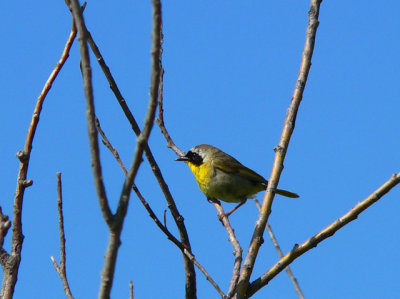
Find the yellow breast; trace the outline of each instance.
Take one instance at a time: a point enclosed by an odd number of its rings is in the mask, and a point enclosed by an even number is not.
[[[202,165],[196,165],[190,162],[187,162],[187,163],[195,177],[201,191],[207,196],[208,192],[209,183],[212,178],[214,175],[214,171],[210,164],[206,162],[201,164]]]

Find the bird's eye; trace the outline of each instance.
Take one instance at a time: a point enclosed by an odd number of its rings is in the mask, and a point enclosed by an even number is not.
[[[196,165],[201,165],[203,162],[203,158],[198,154],[194,152],[190,151],[186,154],[187,158],[189,158],[190,162],[191,162]]]

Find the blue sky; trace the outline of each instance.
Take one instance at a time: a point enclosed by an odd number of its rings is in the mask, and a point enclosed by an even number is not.
[[[400,83],[399,2],[391,0],[384,2],[324,1],[321,6],[320,20],[312,66],[279,186],[301,194],[297,201],[276,196],[270,221],[284,252],[321,230],[367,196],[400,169],[399,143]],[[163,5],[164,35],[164,83],[165,121],[174,141],[184,151],[203,142],[217,146],[267,178],[270,173],[274,155],[273,148],[278,143],[284,119],[298,72],[307,22],[308,1],[172,1]],[[46,99],[34,143],[28,176],[35,182],[25,193],[23,215],[24,246],[15,298],[63,298],[63,288],[49,258],[53,254],[59,261],[59,247],[56,196],[56,172],[63,172],[64,212],[67,240],[67,270],[72,291],[76,298],[93,298],[97,295],[108,233],[97,202],[90,165],[83,92],[79,66],[79,49],[76,41],[69,58]],[[36,99],[60,55],[71,28],[71,17],[63,1],[25,2],[8,2],[0,3],[3,14],[0,27],[2,37],[0,94],[2,105],[0,120],[1,207],[11,216],[18,169],[15,153],[22,149]],[[290,265],[307,298],[396,298],[400,292],[399,275],[400,187],[397,187],[353,222]],[[147,106],[150,76],[151,18],[150,1],[88,2],[85,12],[86,22],[137,121],[142,125]],[[124,227],[112,294],[112,298],[128,298],[128,281],[133,280],[136,298],[183,298],[184,280],[181,254],[153,223],[137,199],[133,195]],[[194,254],[224,290],[228,289],[233,263],[232,248],[212,206],[204,198],[187,166],[174,161],[175,156],[155,125],[149,142],[186,224]],[[103,128],[126,165],[130,165],[135,146],[135,138],[100,69],[92,55],[93,80],[96,111]],[[168,207],[146,161],[140,167],[136,183],[159,217]],[[257,218],[257,210],[251,201],[229,218],[245,253]],[[123,184],[123,174],[109,152],[102,146],[101,155],[107,193],[114,209]],[[253,298],[296,298],[296,294],[286,274],[282,272]],[[277,261],[277,254],[267,239],[261,249],[252,278],[256,278]],[[198,271],[198,298],[218,298],[218,294]],[[167,213],[167,227],[177,236],[172,217]],[[4,248],[9,249],[9,234]]]

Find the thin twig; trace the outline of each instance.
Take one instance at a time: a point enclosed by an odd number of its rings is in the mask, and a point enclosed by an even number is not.
[[[163,80],[164,70],[162,69],[160,81],[159,103],[158,101],[159,111],[158,118],[156,119],[156,123],[157,123],[159,127],[167,142],[167,147],[173,150],[177,155],[181,157],[185,155],[185,153],[179,149],[173,141],[169,133],[166,128],[164,121],[163,97]]]
[[[273,266],[259,278],[252,282],[249,286],[246,296],[249,297],[256,293],[259,289],[263,287],[293,261],[306,252],[315,247],[324,240],[332,236],[340,229],[355,219],[364,211],[381,198],[400,182],[400,172],[392,175],[392,177],[365,199],[357,204],[344,215],[333,222],[318,233],[299,245],[297,245],[288,253],[283,257]]]
[[[192,253],[191,253],[185,248],[183,253],[193,262],[204,275],[205,277],[217,291],[220,294],[221,298],[226,299],[228,298],[220,288],[218,285],[212,278],[208,273],[204,267],[197,261]]]
[[[108,148],[115,158],[118,163],[122,169],[125,175],[127,175],[127,171],[128,172],[121,159],[117,150],[113,147],[108,139],[105,134],[100,125],[100,123],[97,117],[96,118],[96,127],[98,131],[102,138],[102,143]]]
[[[279,182],[280,176],[283,170],[283,163],[288,147],[290,139],[294,129],[298,109],[300,105],[311,65],[311,60],[314,48],[316,33],[319,23],[318,19],[321,0],[311,0],[309,14],[309,22],[306,31],[306,35],[304,49],[299,73],[294,91],[290,105],[288,109],[279,144],[275,149],[275,158],[268,185],[267,191],[265,194],[259,217],[256,223],[252,239],[245,258],[239,280],[237,291],[237,299],[244,299],[249,283],[249,281],[261,243],[262,237],[271,212],[271,208],[274,197],[274,191],[277,187]]]
[[[133,283],[131,280],[129,283],[130,298],[130,299],[134,299],[134,296]]]
[[[59,275],[64,287],[64,291],[69,299],[73,299],[74,298],[71,292],[68,281],[66,273],[66,255],[65,242],[66,244],[64,226],[63,207],[62,190],[61,173],[57,173],[57,201],[59,221],[60,245],[60,263],[59,267],[53,255],[51,259],[55,269]]]
[[[17,181],[17,186],[15,194],[13,210],[12,247],[11,252],[6,263],[8,267],[3,267],[3,281],[0,293],[0,297],[4,299],[12,298],[17,279],[19,266],[21,258],[21,251],[24,237],[22,231],[22,210],[24,193],[26,188],[32,185],[32,180],[27,180],[27,175],[33,141],[39,121],[40,114],[42,110],[43,103],[53,83],[68,57],[70,49],[76,36],[76,28],[73,26],[63,51],[60,59],[46,82],[42,91],[38,97],[33,113],[32,119],[28,131],[23,151],[18,152],[17,155],[20,161],[20,166]]]
[[[161,189],[166,199],[173,218],[178,229],[181,241],[187,249],[191,249],[189,238],[184,222],[184,219],[181,215],[177,207],[167,184],[164,179],[160,169],[147,143],[144,151],[147,159]],[[141,131],[136,121],[120,91],[105,61],[92,37],[88,31],[88,42],[99,64],[102,69],[117,100],[131,125],[132,129],[137,136],[141,135]],[[186,291],[187,297],[192,298],[196,293],[196,274],[193,263],[188,259],[186,255],[183,254],[186,284]]]
[[[235,258],[232,277],[228,291],[227,298],[231,298],[234,294],[240,274],[240,270],[242,259],[242,249],[236,237],[233,229],[230,224],[229,219],[223,209],[220,201],[216,200],[211,200],[218,212],[218,217],[221,222],[225,228],[228,234],[228,239],[231,243],[234,249],[233,253]]]
[[[221,296],[223,298],[227,297],[226,296],[217,284],[206,270],[195,258],[190,249],[184,244],[177,239],[172,234],[168,229],[166,225],[166,212],[165,210],[163,219],[164,223],[163,225],[156,215],[135,184],[133,184],[132,188],[145,208],[149,215],[160,229],[167,237],[170,241],[176,245],[181,251],[193,264],[197,266],[199,270],[203,273],[205,277],[214,287]],[[119,157],[120,157],[118,151],[114,148],[104,132],[101,127],[99,120],[97,120],[96,124],[100,134],[102,137],[103,144],[108,148],[115,158],[126,175],[127,173],[126,169]]]
[[[302,292],[299,284],[296,278],[291,270],[289,266],[288,265],[285,269],[294,286],[299,297],[299,298],[303,299],[305,298]],[[284,256],[282,251],[276,238],[275,235],[272,230],[271,226],[267,223],[266,228],[269,234],[271,240],[280,258]],[[255,196],[253,199],[259,211],[261,210],[261,206],[259,202]]]

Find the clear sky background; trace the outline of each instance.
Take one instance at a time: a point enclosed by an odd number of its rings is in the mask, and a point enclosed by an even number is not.
[[[279,186],[301,194],[301,198],[294,200],[276,196],[270,222],[285,253],[338,218],[400,170],[400,57],[400,2],[390,1],[324,1],[321,6],[320,20],[312,66]],[[309,1],[163,1],[165,121],[175,142],[185,152],[196,144],[207,143],[219,147],[246,165],[268,178],[287,109],[298,73],[308,18]],[[56,196],[56,172],[62,172],[67,249],[67,270],[71,288],[75,298],[96,298],[109,234],[99,208],[91,172],[83,90],[79,66],[79,47],[76,41],[69,58],[46,99],[34,143],[28,175],[35,182],[25,193],[23,212],[23,230],[25,237],[15,298],[63,298],[63,287],[50,261],[51,254],[59,261],[59,244]],[[37,97],[60,56],[71,27],[71,16],[63,1],[1,1],[1,32],[0,125],[1,208],[11,217],[18,168],[17,151],[22,149]],[[291,265],[306,298],[398,298],[400,291],[400,186],[396,186],[388,195],[335,235],[301,257]],[[89,1],[84,14],[86,22],[137,121],[142,125],[147,106],[150,76],[151,12],[150,1],[98,1]],[[125,223],[112,293],[112,298],[128,298],[128,282],[133,281],[136,298],[184,298],[184,273],[181,253],[157,228],[137,199],[133,195]],[[212,205],[204,199],[187,165],[173,161],[176,155],[166,147],[166,142],[155,125],[149,142],[186,224],[194,254],[224,290],[228,288],[233,266],[232,247]],[[94,93],[97,113],[103,128],[127,165],[131,164],[136,139],[95,60],[92,55]],[[160,218],[167,205],[146,160],[140,167],[136,183]],[[110,153],[102,146],[101,155],[108,198],[114,210],[125,178]],[[250,201],[229,218],[246,253],[258,214],[255,205]],[[296,293],[286,273],[282,272],[253,298],[296,298]],[[264,272],[279,259],[267,235],[253,272],[252,281]],[[198,298],[220,298],[201,273],[197,272]],[[173,218],[167,213],[167,227],[177,236]],[[4,246],[9,251],[11,233]]]

